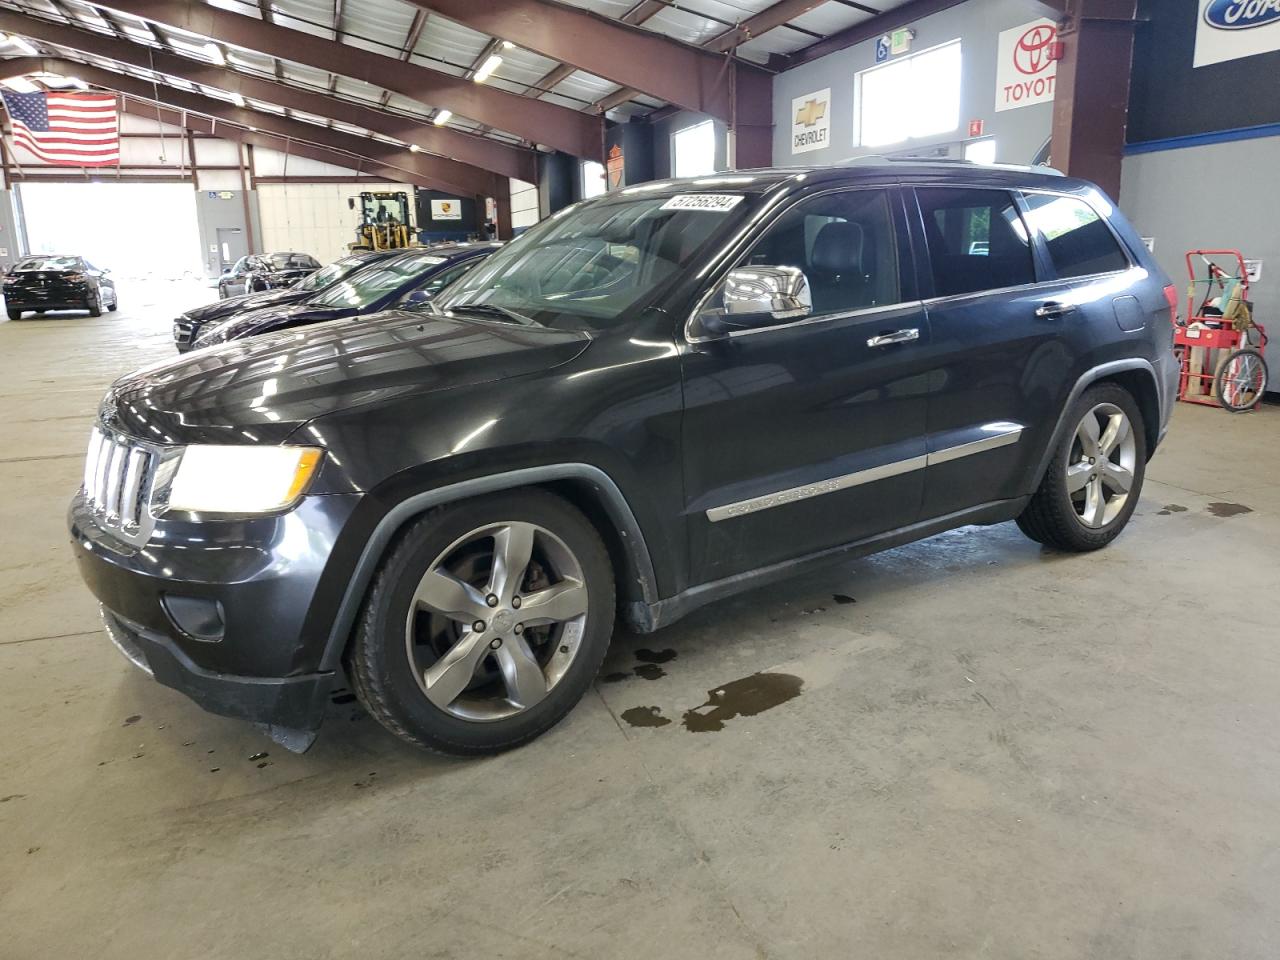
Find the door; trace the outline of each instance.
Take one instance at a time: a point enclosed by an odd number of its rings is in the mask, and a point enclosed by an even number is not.
[[[872,188],[828,192],[799,200],[773,221],[738,264],[797,267],[805,273],[812,295],[813,313],[802,319],[716,338],[700,335],[696,319],[683,358],[685,405],[682,438],[691,569],[695,582],[711,581],[867,537],[915,521],[922,498],[928,372],[921,359],[930,336],[914,287],[901,195],[894,189]],[[717,286],[703,302],[703,309],[716,309],[723,293]]]
[[[244,230],[238,227],[231,228],[219,227],[216,231],[218,250],[218,274],[224,273],[240,260],[248,255],[246,236]]]
[[[920,206],[912,224],[918,234],[917,249],[923,250],[921,277],[932,340],[928,350],[932,371],[929,407],[929,465],[926,472],[924,518],[939,517],[985,503],[1025,495],[1026,479],[1057,419],[1060,384],[1073,367],[1072,351],[1063,340],[1061,323],[1040,310],[1053,297],[1022,212],[1013,193],[999,189],[930,186],[913,190]]]

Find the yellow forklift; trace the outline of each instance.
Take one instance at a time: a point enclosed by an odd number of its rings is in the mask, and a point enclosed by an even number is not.
[[[349,209],[355,210],[358,202],[361,218],[357,231],[357,241],[348,245],[351,251],[400,249],[418,245],[412,226],[410,200],[406,192],[363,192],[357,197],[348,197]]]

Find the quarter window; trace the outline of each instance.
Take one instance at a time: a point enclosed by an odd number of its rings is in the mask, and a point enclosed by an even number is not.
[[[919,188],[916,192],[920,204],[936,296],[949,296],[1032,283],[1036,280],[1027,229],[1010,194],[1006,191],[959,188]]]
[[[787,211],[769,228],[753,248],[745,263],[751,265],[794,266],[805,272],[811,289],[814,314],[836,313],[901,302],[896,245],[886,190],[857,190],[829,194],[804,200]]]
[[[1032,227],[1040,236],[1058,277],[1063,279],[1123,270],[1129,266],[1129,261],[1106,224],[1088,204],[1077,198],[1029,193],[1025,198],[1028,209],[1028,219]]]

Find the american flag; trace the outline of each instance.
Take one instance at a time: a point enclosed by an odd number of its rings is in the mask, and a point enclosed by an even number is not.
[[[2,97],[12,122],[14,142],[47,163],[72,166],[104,166],[119,164],[119,137],[117,100],[114,94],[46,92],[26,93],[3,92]]]

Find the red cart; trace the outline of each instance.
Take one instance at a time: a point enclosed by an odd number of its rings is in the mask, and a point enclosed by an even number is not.
[[[1248,273],[1242,254],[1237,250],[1192,250],[1185,255],[1189,278],[1187,321],[1175,327],[1175,348],[1182,359],[1178,399],[1189,402],[1221,406],[1231,412],[1244,412],[1258,407],[1266,390],[1268,371],[1264,356],[1267,339],[1265,328],[1253,320]],[[1198,278],[1193,258],[1198,258],[1205,264],[1206,276]]]

